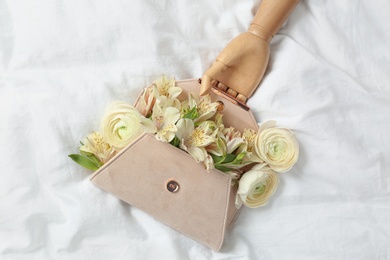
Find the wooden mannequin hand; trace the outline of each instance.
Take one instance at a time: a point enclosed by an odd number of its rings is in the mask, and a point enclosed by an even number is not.
[[[270,51],[268,42],[254,34],[249,32],[245,32],[234,38],[221,52],[213,64],[204,74],[202,78],[202,85],[200,93],[202,95],[207,94],[213,86],[217,87],[240,101],[245,103],[246,99],[250,97],[260,82],[263,76],[268,63]]]
[[[300,0],[262,0],[258,10],[247,32],[241,34],[235,38],[224,48],[211,67],[207,70],[203,76],[200,94],[203,95],[209,92],[212,87],[216,87],[225,92],[237,100],[245,103],[247,99],[251,96],[263,77],[265,70],[267,66],[270,52],[268,44],[286,20]]]

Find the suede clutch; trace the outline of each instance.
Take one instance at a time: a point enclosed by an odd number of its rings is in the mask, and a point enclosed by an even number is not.
[[[184,151],[167,143],[160,142],[151,134],[144,133],[127,146],[95,172],[91,178],[92,183],[131,205],[138,208],[152,216],[157,220],[216,251],[220,250],[227,229],[233,223],[238,211],[235,205],[235,200],[237,189],[232,183],[231,177],[227,174],[215,169],[207,172],[203,165],[197,162],[188,154]],[[220,102],[223,107],[224,123],[228,126],[233,126],[241,131],[245,128],[251,128],[257,130],[258,126],[251,112],[245,105],[228,101],[229,97],[215,89],[211,94],[212,100]],[[178,99],[186,98],[188,92],[199,93],[200,83],[195,79],[188,80],[177,81],[177,85],[184,90]]]

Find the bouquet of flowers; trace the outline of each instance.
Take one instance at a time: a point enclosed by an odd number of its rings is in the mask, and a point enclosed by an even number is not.
[[[241,132],[231,126],[224,126],[221,104],[217,102],[212,102],[210,95],[198,96],[189,92],[187,99],[181,101],[177,98],[183,90],[176,85],[175,80],[164,76],[154,81],[152,85],[144,90],[135,107],[123,101],[115,101],[109,105],[101,121],[100,130],[92,133],[82,140],[79,154],[72,154],[68,156],[82,166],[93,171],[98,169],[144,132],[154,135],[157,140],[169,143],[187,152],[193,157],[196,162],[202,163],[207,170],[216,169],[230,175],[233,181],[233,185],[238,185],[236,200],[236,206],[239,207],[243,204],[251,208],[255,208],[266,204],[275,191],[279,182],[278,173],[285,172],[291,169],[298,159],[299,151],[299,145],[291,131],[285,128],[276,127],[275,121],[268,121],[259,125],[259,129],[245,129]]]

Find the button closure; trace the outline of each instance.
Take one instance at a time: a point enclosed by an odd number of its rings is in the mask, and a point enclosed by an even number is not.
[[[172,180],[168,182],[166,186],[166,187],[169,192],[176,193],[179,189],[179,185],[176,181]]]

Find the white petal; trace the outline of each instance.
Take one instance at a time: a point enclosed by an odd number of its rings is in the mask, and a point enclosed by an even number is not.
[[[173,107],[169,107],[165,109],[164,114],[164,125],[167,124],[174,124],[179,120],[180,116],[180,112],[177,108]]]
[[[140,122],[142,126],[144,132],[149,133],[155,133],[157,130],[155,126],[151,120],[146,118],[142,116],[140,118]]]
[[[243,195],[247,195],[251,189],[263,179],[264,179],[265,175],[264,172],[255,170],[252,169],[244,174],[241,178],[239,182],[239,188],[237,193]]]
[[[227,153],[232,153],[240,146],[244,144],[245,144],[245,142],[243,138],[234,138],[228,142],[227,145]]]
[[[169,98],[173,99],[177,97],[181,94],[182,90],[180,87],[170,87],[168,91],[169,95]]]
[[[192,120],[188,119],[181,119],[176,123],[177,129],[176,135],[180,140],[185,139],[186,139],[190,136],[194,129],[194,124]]]
[[[239,194],[236,194],[235,204],[237,209],[239,209],[242,205],[243,203]]]
[[[188,147],[188,153],[194,158],[196,162],[204,161],[206,158],[207,154],[206,150],[195,146],[190,146],[192,147]]]
[[[258,124],[259,127],[258,132],[259,133],[268,128],[275,127],[276,123],[277,122],[273,120],[269,120]]]

